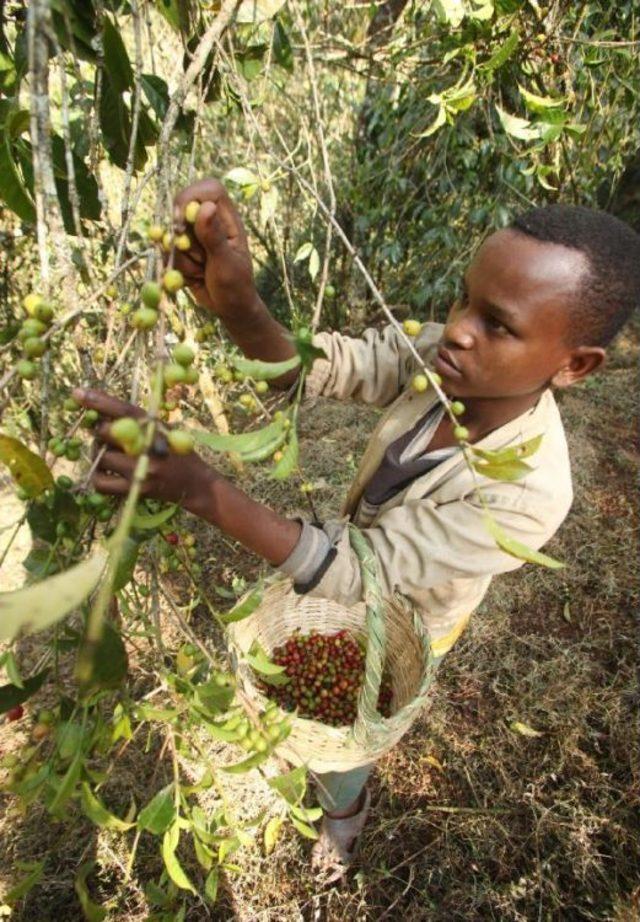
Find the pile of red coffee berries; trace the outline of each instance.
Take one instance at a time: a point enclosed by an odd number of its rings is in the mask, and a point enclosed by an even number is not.
[[[323,634],[313,631],[307,634],[295,633],[283,644],[275,648],[271,655],[272,662],[285,667],[283,675],[289,680],[285,684],[271,685],[260,678],[258,685],[261,691],[277,702],[284,711],[297,711],[299,717],[311,718],[333,726],[343,726],[353,723],[356,717],[358,697],[364,676],[365,650],[355,637],[345,629],[333,634]],[[378,702],[378,709],[386,718],[391,715],[392,690],[388,676],[383,675]]]

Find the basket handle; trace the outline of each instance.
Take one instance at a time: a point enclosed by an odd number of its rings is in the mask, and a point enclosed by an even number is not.
[[[379,693],[385,661],[386,635],[384,604],[380,582],[378,562],[371,547],[357,527],[349,523],[350,544],[359,560],[363,589],[363,596],[366,608],[366,623],[367,643],[364,678],[358,701],[357,715],[353,727],[354,738],[364,744],[373,736],[392,732],[396,724],[404,723],[424,703],[435,672],[435,664],[429,636],[418,612],[414,612],[414,627],[422,642],[425,659],[425,670],[421,684],[414,699],[390,718],[383,718],[377,707]]]

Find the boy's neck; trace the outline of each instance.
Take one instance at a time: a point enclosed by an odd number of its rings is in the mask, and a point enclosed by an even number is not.
[[[535,406],[544,390],[544,389],[530,394],[501,398],[464,398],[465,412],[460,422],[469,430],[471,442],[479,440],[491,432],[511,421]]]

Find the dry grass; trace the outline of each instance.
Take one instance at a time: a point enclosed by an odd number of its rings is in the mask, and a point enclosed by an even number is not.
[[[637,507],[633,488],[638,459],[634,386],[639,337],[633,331],[618,343],[609,369],[594,381],[561,396],[562,410],[571,442],[576,498],[572,512],[549,550],[570,564],[560,576],[530,566],[496,581],[467,633],[441,667],[431,709],[400,746],[380,763],[373,781],[375,808],[363,839],[359,866],[344,886],[319,892],[307,866],[308,844],[287,833],[268,859],[257,849],[244,852],[242,873],[225,875],[216,911],[193,906],[186,919],[283,920],[515,920],[635,920],[640,912],[637,696]],[[20,922],[82,919],[71,881],[79,861],[94,853],[100,862],[93,893],[115,907],[110,918],[131,922],[150,918],[141,883],[161,870],[154,843],[144,841],[135,865],[133,886],[124,892],[122,865],[127,855],[117,838],[96,834],[82,819],[53,826],[36,806],[23,818],[6,798],[1,822],[3,869],[14,869],[16,861],[47,855],[46,879],[13,915]],[[303,448],[308,478],[317,483],[319,513],[335,511],[338,493],[346,486],[375,414],[358,408],[320,403],[303,417]],[[143,741],[127,750],[110,785],[111,801],[126,803],[131,793],[140,802],[169,779],[169,767],[157,748],[145,751]],[[228,584],[234,571],[256,576],[256,561],[237,548],[223,544],[199,525],[209,582]],[[259,778],[242,778],[230,795],[242,814],[273,807],[266,786]],[[267,495],[274,506],[291,510],[303,504],[292,485],[274,487],[257,471],[249,484],[255,495]],[[507,727],[515,718],[543,732],[535,740],[518,735]],[[212,637],[209,620],[198,612],[193,626],[204,639]]]

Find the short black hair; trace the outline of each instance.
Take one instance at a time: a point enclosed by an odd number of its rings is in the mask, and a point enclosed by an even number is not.
[[[606,346],[629,318],[634,308],[640,306],[640,235],[629,226],[609,213],[580,206],[555,204],[534,208],[516,217],[511,224],[512,228],[544,242],[555,243],[578,250],[587,257],[589,268],[577,290],[574,314],[571,327],[575,344]]]

